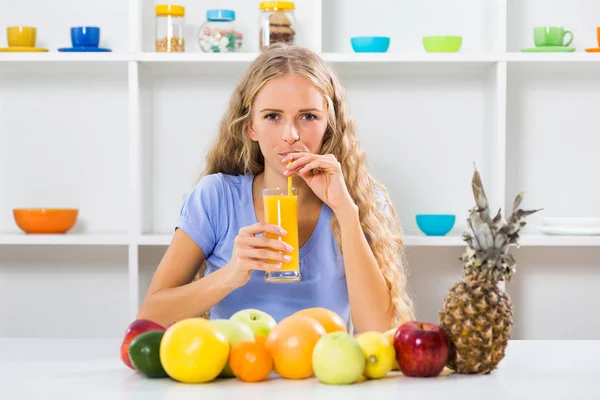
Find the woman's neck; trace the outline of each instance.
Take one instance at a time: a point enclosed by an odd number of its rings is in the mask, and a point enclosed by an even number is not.
[[[276,171],[266,168],[263,172],[256,175],[254,182],[255,189],[255,193],[260,193],[262,189],[269,188],[286,188],[288,184],[288,177],[283,175]],[[298,198],[299,208],[310,204],[322,204],[321,200],[316,196],[307,184],[301,177],[294,175],[292,178],[293,187],[297,188],[298,192]]]

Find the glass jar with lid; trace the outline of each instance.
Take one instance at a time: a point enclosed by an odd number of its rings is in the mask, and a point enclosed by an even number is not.
[[[206,17],[207,19],[201,26],[198,32],[198,41],[200,48],[203,52],[233,52],[237,51],[241,48],[243,41],[243,35],[240,30],[236,27],[235,20],[235,11],[226,9],[212,9],[207,11]]]
[[[171,4],[162,4],[155,7],[156,18],[155,23],[155,48],[156,52],[184,52],[185,47],[184,42],[184,23],[185,7]]]
[[[295,10],[295,3],[290,1],[266,1],[259,4],[259,45],[261,50],[276,42],[295,43],[295,39],[296,21],[294,12]]]

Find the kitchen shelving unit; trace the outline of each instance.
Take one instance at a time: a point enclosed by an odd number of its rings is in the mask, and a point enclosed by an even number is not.
[[[183,0],[188,25],[185,54],[154,53],[154,1],[130,0],[125,8],[119,0],[101,2],[68,0],[58,8],[40,0],[21,1],[0,0],[6,12],[0,15],[0,35],[8,25],[32,25],[38,27],[38,47],[50,48],[50,53],[0,53],[0,305],[0,336],[118,336],[136,313],[153,272],[170,241],[183,196],[192,188],[234,84],[257,54],[257,2],[242,0],[192,2]],[[477,163],[493,206],[509,211],[517,191],[527,189],[524,207],[544,207],[545,213],[530,218],[521,246],[543,258],[544,250],[600,252],[600,237],[565,237],[540,235],[535,228],[543,216],[600,216],[600,187],[595,176],[600,166],[596,153],[600,143],[596,118],[600,95],[600,54],[584,53],[583,48],[595,46],[600,2],[588,0],[547,4],[544,0],[427,0],[421,1],[297,0],[298,43],[319,52],[337,71],[345,85],[361,139],[375,173],[387,185],[405,229],[407,247],[422,259],[434,249],[447,255],[453,278],[461,275],[455,260],[464,244],[460,237],[467,213],[473,202],[470,188],[473,160]],[[232,54],[201,54],[194,37],[209,8],[233,8],[246,37],[243,52]],[[74,231],[62,236],[28,236],[19,232],[11,216],[12,207],[80,207],[80,220]],[[533,46],[533,25],[561,25],[573,30],[575,53],[521,53],[520,48]],[[69,26],[100,25],[102,46],[114,49],[112,53],[58,53],[57,48],[70,45]],[[417,230],[414,214],[432,212],[457,213],[457,225],[448,237],[425,237]],[[425,54],[420,41],[424,34],[463,34],[463,48],[456,54]],[[392,36],[388,54],[356,54],[350,48],[350,37],[364,34]],[[434,319],[434,311],[426,306],[421,316]]]

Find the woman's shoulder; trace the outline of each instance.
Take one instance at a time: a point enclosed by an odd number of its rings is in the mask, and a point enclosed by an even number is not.
[[[247,184],[252,182],[252,177],[248,175],[232,175],[221,173],[215,173],[202,176],[187,196],[183,206],[197,206],[210,207],[212,212],[219,210],[223,211],[232,209],[248,201],[248,193],[252,193]]]
[[[224,235],[231,220],[230,215],[239,210],[239,205],[246,199],[244,182],[250,178],[246,176],[237,176],[220,173],[215,173],[202,176],[194,186],[184,200],[180,210],[180,226],[199,243],[203,243],[202,247],[206,253],[212,250],[220,238]],[[204,242],[199,238],[202,234],[212,239],[210,243]]]
[[[247,175],[233,175],[221,173],[208,174],[200,178],[194,188],[195,191],[205,191],[205,190],[222,193],[229,189],[236,188],[240,188],[252,177]]]
[[[248,182],[252,180],[252,175],[233,175],[221,173],[216,173],[217,177],[226,185],[233,186],[241,186]]]

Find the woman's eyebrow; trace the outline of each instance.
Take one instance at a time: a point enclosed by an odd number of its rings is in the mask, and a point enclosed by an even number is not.
[[[278,112],[282,113],[283,111],[284,110],[276,109],[266,108],[259,111],[262,112],[268,111],[272,112]],[[299,112],[303,112],[314,111],[323,112],[319,109],[315,108],[309,108],[307,109],[303,109],[299,110]]]

